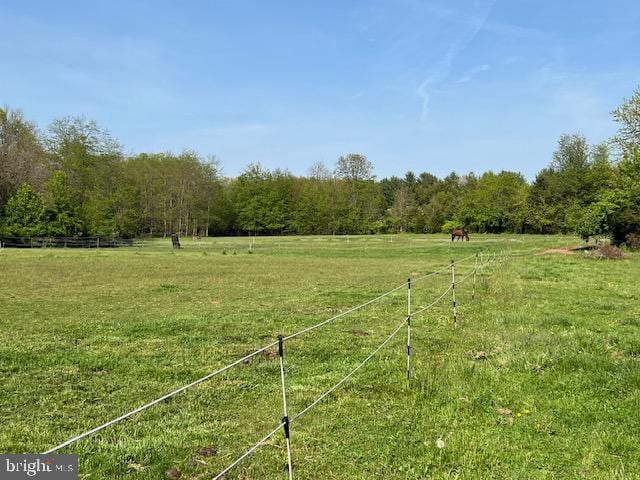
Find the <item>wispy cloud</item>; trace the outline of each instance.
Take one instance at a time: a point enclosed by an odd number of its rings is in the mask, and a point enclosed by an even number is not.
[[[496,0],[491,0],[479,8],[480,12],[464,22],[463,30],[449,46],[445,55],[434,67],[431,72],[419,85],[417,91],[418,96],[422,99],[422,106],[421,121],[425,122],[427,118],[428,114],[429,103],[434,92],[443,82],[447,80],[450,74],[453,63],[458,55],[472,42],[485,25]]]
[[[486,21],[483,27],[484,30],[495,34],[510,37],[538,39],[545,39],[554,35],[550,32],[544,31],[536,28],[526,27],[517,24],[492,21]]]
[[[473,77],[475,77],[477,74],[488,71],[492,67],[488,64],[483,64],[473,68],[469,70],[461,77],[454,82],[458,84],[469,82]]]

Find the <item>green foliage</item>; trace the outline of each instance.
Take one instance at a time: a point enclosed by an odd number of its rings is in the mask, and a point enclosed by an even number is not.
[[[528,187],[524,178],[520,173],[502,171],[498,175],[488,171],[480,177],[475,184],[464,197],[458,214],[466,229],[486,233],[494,233],[506,231],[515,232],[522,231],[523,226],[526,216],[525,206]]]
[[[406,232],[411,230],[412,222],[415,217],[416,208],[414,196],[410,188],[411,183],[408,185],[404,185],[395,191],[393,202],[388,211],[393,221],[395,231],[399,233]]]
[[[623,102],[619,107],[612,112],[614,120],[620,124],[620,129],[613,139],[614,143],[625,152],[631,152],[640,148],[640,87],[635,90],[631,97]]]
[[[44,136],[16,110],[0,110],[0,206],[25,182],[44,194],[46,230],[52,235],[155,236],[178,232],[185,236],[193,234],[349,234],[417,232],[432,233],[450,229],[450,220],[472,232],[576,233],[586,239],[594,235],[610,235],[615,243],[623,243],[627,235],[640,233],[639,180],[638,172],[640,89],[612,113],[622,127],[612,142],[592,146],[579,134],[562,134],[549,166],[541,170],[530,185],[519,172],[503,171],[461,175],[454,172],[441,179],[427,172],[406,172],[402,178],[394,176],[376,181],[373,164],[363,154],[351,153],[338,158],[332,171],[323,164],[315,164],[307,177],[297,177],[286,171],[266,169],[257,164],[251,165],[236,179],[222,178],[215,158],[204,159],[190,151],[179,153],[143,153],[126,157],[117,141],[96,123],[77,116],[55,120]]]
[[[540,233],[577,233],[586,239],[592,235],[609,233],[609,224],[607,217],[611,212],[611,197],[607,193],[615,186],[616,169],[609,159],[609,153],[605,144],[590,148],[585,139],[579,135],[563,135],[560,140],[551,167],[541,171],[528,192],[527,205],[528,213],[526,221],[533,231]]]
[[[291,231],[301,234],[327,234],[332,233],[332,219],[334,211],[334,199],[333,194],[334,184],[330,179],[308,178],[294,179],[293,200],[292,204],[293,208],[290,226]]]
[[[25,184],[18,188],[17,192],[12,197],[8,199],[5,209],[3,232],[7,235],[13,235],[23,237],[32,237],[45,235],[47,232],[47,226],[45,220],[45,210],[43,201],[41,195],[34,191],[31,186]]]
[[[608,191],[608,199],[617,206],[610,214],[609,222],[610,232],[613,240],[615,244],[621,244],[625,242],[626,238],[629,234],[636,234],[640,233],[640,150],[635,149],[631,152],[627,152],[618,165],[615,186]]]
[[[349,181],[364,181],[373,180],[375,177],[373,173],[373,164],[364,155],[351,153],[347,155],[339,157],[335,170],[335,177],[342,180]]]
[[[588,241],[590,237],[604,234],[609,231],[608,225],[607,221],[613,211],[617,208],[616,204],[608,200],[602,200],[583,207],[576,204],[569,208],[566,215],[567,220],[567,224],[573,232],[580,236],[583,240]]]
[[[232,216],[222,182],[218,175],[219,166],[214,158],[203,160],[194,153],[187,151],[179,155],[167,153],[151,154],[141,154],[128,158],[122,162],[122,177],[126,180],[115,193],[109,208],[115,212],[118,221],[114,228],[133,234],[163,235],[181,231],[185,236],[199,232],[206,235],[210,231],[226,231],[230,226]]]
[[[68,176],[63,172],[59,171],[54,173],[50,180],[44,186],[45,191],[46,207],[45,215],[47,227],[47,234],[51,236],[69,237],[82,234],[83,224],[79,214],[79,207],[68,182]]]
[[[460,224],[458,221],[452,220],[447,220],[442,224],[441,229],[441,233],[447,234],[451,234],[452,230],[457,229],[455,228],[460,228]]]
[[[234,204],[236,208],[238,227],[250,233],[280,233],[285,232],[290,223],[290,206],[293,194],[293,177],[287,172],[277,170],[273,172],[266,171],[259,164],[252,164],[235,181],[232,188]]]
[[[21,110],[4,109],[0,108],[0,209],[4,206],[9,197],[15,194],[21,185],[28,184],[38,190],[41,188],[48,175],[44,150],[39,139],[39,133],[35,125],[25,120]]]

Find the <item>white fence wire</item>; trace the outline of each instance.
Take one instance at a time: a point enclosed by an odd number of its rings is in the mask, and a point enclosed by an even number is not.
[[[279,344],[279,340],[276,340],[215,371],[107,422],[73,437],[58,445],[43,452],[45,454],[53,453],[78,441],[124,420],[180,393],[212,378]],[[343,384],[369,362],[384,346],[390,342],[407,323],[404,319],[382,343],[369,354],[365,359],[334,385],[323,393],[309,405],[289,420],[286,416],[278,426],[249,449],[217,475],[214,480],[220,479],[250,455],[279,431],[300,418]],[[368,306],[402,289],[406,286],[451,270],[452,266],[478,256],[474,254],[440,269],[410,280],[364,303],[340,313],[323,321],[282,338],[282,341],[290,340],[314,330]],[[426,306],[414,311],[409,311],[409,317],[417,315],[433,307],[438,303],[455,287],[452,283],[436,300]],[[493,257],[487,261],[483,261],[480,265],[476,264],[472,271],[455,283],[461,283],[479,270],[484,271],[485,267],[495,263],[499,260],[494,251]],[[283,393],[285,387],[283,382]]]

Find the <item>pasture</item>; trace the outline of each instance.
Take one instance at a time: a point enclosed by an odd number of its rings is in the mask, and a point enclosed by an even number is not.
[[[40,452],[194,380],[270,342],[368,300],[404,282],[407,277],[425,274],[476,252],[512,251],[506,263],[489,267],[473,301],[469,280],[457,289],[459,327],[452,327],[450,298],[412,320],[412,381],[406,383],[406,335],[403,330],[363,368],[291,427],[295,479],[550,478],[639,478],[640,466],[640,259],[636,254],[619,261],[590,259],[579,253],[571,255],[534,255],[549,248],[578,244],[576,237],[471,235],[471,241],[451,243],[445,234],[359,237],[258,237],[251,251],[247,237],[182,240],[184,249],[172,251],[170,239],[153,241],[140,248],[104,250],[41,249],[0,251],[0,419],[0,452]],[[179,469],[182,478],[209,479],[276,426],[282,416],[278,359],[274,349],[61,451],[80,455],[80,478],[158,479]],[[377,303],[284,344],[290,416],[295,415],[357,365],[406,317],[406,290],[401,290]],[[286,479],[284,438],[281,432],[224,478],[231,479]],[[418,281],[411,290],[414,309],[428,304],[450,285],[449,273]],[[457,266],[460,276],[472,271],[473,259]]]

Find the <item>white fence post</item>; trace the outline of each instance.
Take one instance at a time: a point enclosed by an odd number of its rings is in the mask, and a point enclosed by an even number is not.
[[[285,376],[283,354],[283,335],[278,335],[278,347],[280,366],[282,389],[283,407],[284,415],[282,421],[283,422],[287,448],[288,474],[289,480],[292,480],[292,459],[291,454],[290,431],[286,393]]]
[[[407,291],[407,381],[410,382],[411,370],[410,358],[411,332],[411,278],[408,278],[407,283],[408,286]]]
[[[453,316],[453,322],[454,326],[457,326],[456,300],[455,285],[455,260],[451,260],[452,285],[452,294]]]
[[[473,274],[473,283],[472,294],[471,299],[474,300],[475,299],[476,287],[476,273],[478,269],[478,255],[476,252],[475,259],[475,264]]]

